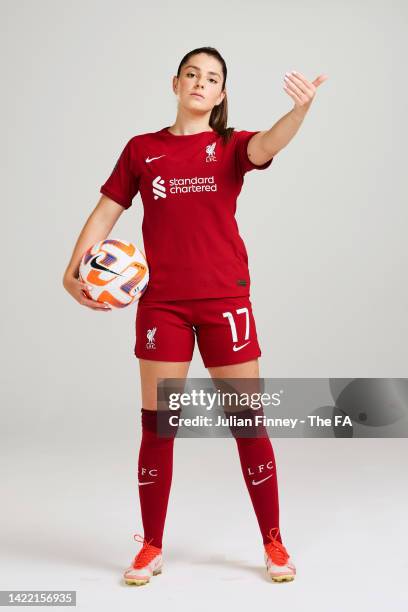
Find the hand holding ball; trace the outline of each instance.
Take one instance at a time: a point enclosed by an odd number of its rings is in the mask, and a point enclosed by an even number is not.
[[[149,271],[146,259],[143,253],[132,243],[117,239],[106,239],[95,244],[84,253],[79,268],[79,278],[92,289],[84,291],[88,298],[103,303],[107,303],[114,308],[124,308],[140,299],[147,287],[149,279]]]

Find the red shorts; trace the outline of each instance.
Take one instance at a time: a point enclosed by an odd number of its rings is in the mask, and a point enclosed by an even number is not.
[[[205,368],[245,362],[260,357],[261,353],[258,341],[250,296],[238,296],[236,297],[196,299],[189,300],[144,302],[142,297],[137,305],[136,324],[136,341],[134,353],[138,358],[165,361],[191,361],[193,354],[196,338]]]

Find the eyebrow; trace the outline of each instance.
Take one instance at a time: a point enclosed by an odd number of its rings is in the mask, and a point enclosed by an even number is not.
[[[215,75],[221,78],[219,74],[215,72],[211,71],[208,71],[208,75],[209,74]],[[194,68],[195,69],[200,70],[200,68],[196,66],[192,65],[188,65],[187,67],[186,65],[186,69],[190,67]]]

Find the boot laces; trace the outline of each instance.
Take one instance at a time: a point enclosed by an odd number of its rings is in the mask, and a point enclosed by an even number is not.
[[[265,545],[265,549],[268,555],[275,564],[280,565],[285,565],[289,557],[289,555],[286,549],[281,542],[276,539],[278,535],[279,531],[279,527],[275,527],[270,529],[268,536],[272,541]],[[277,530],[275,535],[271,535],[274,530]]]
[[[141,549],[135,557],[132,564],[135,569],[145,567],[156,556],[161,553],[161,549],[150,544],[152,539],[148,541],[140,534],[134,534],[134,539],[143,545]]]

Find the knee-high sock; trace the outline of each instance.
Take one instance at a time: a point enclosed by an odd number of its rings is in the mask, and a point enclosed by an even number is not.
[[[154,546],[161,548],[164,528],[172,480],[174,438],[177,433],[177,426],[169,437],[163,437],[159,435],[162,431],[158,426],[158,411],[141,408],[142,434],[138,460],[138,473],[139,495],[144,534],[144,538]]]
[[[232,432],[236,440],[242,471],[256,515],[264,544],[271,542],[268,536],[271,528],[279,526],[279,497],[276,464],[273,448],[265,426],[257,426],[255,430],[258,437],[239,437],[239,428],[231,427]],[[247,417],[253,415],[252,408],[251,410],[238,413],[238,417]],[[280,531],[274,530],[273,534],[279,542],[282,542]],[[256,414],[262,414],[258,410]]]

